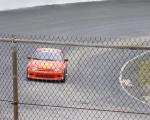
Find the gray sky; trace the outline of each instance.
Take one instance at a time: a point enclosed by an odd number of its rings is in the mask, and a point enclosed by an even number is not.
[[[93,1],[103,1],[101,0],[0,0],[0,10],[14,9],[18,8],[31,7],[31,6],[44,5],[58,4],[67,3],[78,2]]]

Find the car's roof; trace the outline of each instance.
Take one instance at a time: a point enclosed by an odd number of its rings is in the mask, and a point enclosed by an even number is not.
[[[37,48],[36,51],[41,52],[61,52],[61,49],[51,48]]]

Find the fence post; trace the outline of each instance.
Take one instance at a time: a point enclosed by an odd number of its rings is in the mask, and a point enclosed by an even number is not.
[[[14,113],[14,120],[18,120],[18,79],[17,64],[17,50],[15,41],[15,37],[16,36],[12,35],[12,41],[13,45],[12,50],[12,60],[13,74],[13,99]]]

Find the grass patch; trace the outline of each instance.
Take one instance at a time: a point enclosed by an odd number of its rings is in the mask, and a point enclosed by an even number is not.
[[[139,81],[141,85],[141,86],[150,85],[150,58],[148,58],[142,62],[139,66],[139,76],[140,80]]]

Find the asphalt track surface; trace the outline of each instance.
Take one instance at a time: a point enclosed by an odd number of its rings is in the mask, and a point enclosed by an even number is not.
[[[124,50],[95,48],[55,46],[64,50],[65,56],[69,58],[68,71],[68,78],[66,82],[61,84],[57,83],[33,81],[27,81],[26,74],[27,56],[31,54],[34,49],[38,47],[55,47],[48,45],[18,44],[19,76],[19,99],[22,104],[20,106],[20,119],[22,120],[26,119],[33,120],[61,119],[88,120],[97,119],[108,120],[106,119],[115,120],[149,120],[150,116],[145,114],[150,114],[150,107],[126,94],[121,87],[119,81],[120,72],[121,68],[125,62],[140,54],[145,51],[129,50]],[[142,36],[147,35],[150,29],[150,25],[149,20],[150,20],[149,5],[150,3],[146,2],[129,3],[105,2],[100,3],[96,2],[97,3],[91,3],[56,6],[48,6],[2,12],[0,14],[0,28],[1,32],[8,33],[33,34],[46,35],[59,35],[92,36],[112,36],[116,37],[125,36]],[[1,91],[0,93],[1,99],[8,100],[12,100],[12,74],[10,71],[12,70],[11,63],[11,48],[12,44],[8,43],[0,43],[0,51],[2,51],[0,55],[1,61],[1,82],[0,87]],[[1,119],[12,119],[12,105],[5,102],[1,102]],[[111,41],[107,39],[105,42],[117,44],[117,40]],[[30,104],[37,104],[38,106],[26,105],[23,103]],[[40,106],[38,105],[46,105],[44,106]],[[119,112],[112,112],[117,111]]]

